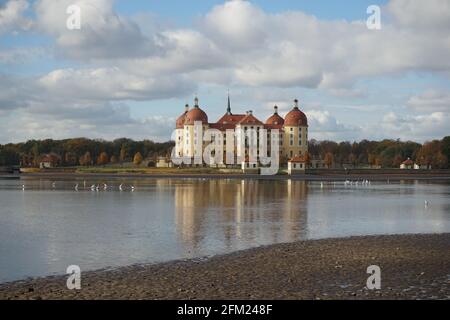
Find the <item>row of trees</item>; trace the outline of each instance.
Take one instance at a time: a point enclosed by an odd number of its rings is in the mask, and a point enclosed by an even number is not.
[[[421,165],[431,166],[433,168],[450,168],[450,135],[440,140],[434,140],[421,144],[409,141],[391,140],[374,141],[364,140],[352,143],[348,142],[319,141],[313,140],[309,141],[309,152],[312,157],[324,159],[326,163],[330,165],[333,163],[338,166],[342,166],[346,164],[350,164],[356,167],[361,166],[379,166],[385,168],[398,168],[402,162],[408,158]]]
[[[58,165],[68,166],[116,163],[131,162],[138,164],[146,158],[155,158],[159,156],[169,156],[174,144],[173,142],[156,143],[150,140],[139,141],[123,138],[112,141],[94,140],[83,138],[56,140],[49,139],[43,140],[31,140],[24,143],[0,145],[0,166],[9,165],[38,166],[43,154],[52,154]],[[398,168],[405,159],[409,158],[419,164],[430,166],[434,168],[450,168],[450,135],[440,140],[434,140],[421,144],[409,141],[391,140],[374,141],[364,140],[357,142],[339,142],[310,140],[309,145],[309,153],[312,158],[324,159],[327,164],[341,166],[348,164],[355,166],[380,166],[384,168]]]
[[[24,143],[0,145],[0,166],[11,165],[34,166],[38,166],[41,160],[43,155],[48,154],[53,158],[57,165],[64,166],[91,165],[95,164],[104,165],[110,163],[134,162],[138,164],[142,162],[144,158],[155,158],[158,156],[169,156],[174,144],[173,142],[169,142],[157,143],[150,140],[136,141],[125,138],[117,139],[113,141],[94,140],[83,138],[74,138],[76,139],[54,140],[50,139],[42,140],[30,140]]]

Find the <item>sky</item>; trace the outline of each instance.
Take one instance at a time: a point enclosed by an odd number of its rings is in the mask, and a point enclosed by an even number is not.
[[[225,113],[229,91],[233,113],[241,113],[250,110],[264,122],[273,112],[273,106],[278,104],[282,117],[292,108],[294,98],[300,100],[300,107],[308,117],[310,138],[320,140],[349,141],[389,139],[412,140],[422,142],[450,135],[450,0],[341,1],[337,0],[223,1],[213,0],[177,1],[110,0],[0,0],[0,143],[20,142],[32,139],[85,137],[110,140],[122,137],[163,141],[170,139],[177,117],[183,112],[185,103],[193,105],[194,96],[198,96],[201,108],[207,113],[210,122],[215,122]],[[367,7],[374,4],[380,7],[381,28],[376,30],[367,28]],[[66,21],[71,17],[66,11],[71,4],[80,7],[80,29],[68,30]]]

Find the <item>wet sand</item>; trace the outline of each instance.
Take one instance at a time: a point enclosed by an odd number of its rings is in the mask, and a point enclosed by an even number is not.
[[[82,273],[81,290],[67,290],[66,285],[66,276],[57,276],[0,284],[0,299],[450,299],[450,233],[431,235],[401,235],[356,237],[337,239],[313,240],[267,246],[209,258],[149,265],[137,265],[109,270],[101,270]],[[381,290],[369,290],[365,288],[368,275],[366,271],[369,265],[378,265],[381,269]]]

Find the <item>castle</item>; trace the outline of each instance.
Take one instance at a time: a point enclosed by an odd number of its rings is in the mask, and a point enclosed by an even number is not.
[[[277,141],[273,141],[274,137],[278,140],[279,160],[279,164],[285,164],[289,161],[294,162],[303,162],[308,150],[308,123],[306,115],[299,109],[298,100],[294,100],[294,104],[291,110],[283,117],[278,114],[278,107],[274,105],[274,112],[264,123],[254,116],[253,111],[248,111],[244,114],[234,114],[231,110],[230,99],[228,96],[228,103],[226,113],[216,122],[209,122],[206,112],[200,108],[198,98],[196,97],[192,109],[186,104],[184,113],[180,115],[176,121],[174,156],[194,159],[197,154],[195,150],[195,146],[201,146],[201,150],[205,149],[206,145],[198,141],[199,136],[194,124],[201,127],[202,135],[209,129],[218,129],[223,135],[223,145],[225,146],[227,139],[230,140],[230,130],[242,130],[242,132],[252,131],[257,132],[258,144],[261,137],[259,132],[267,132],[267,150],[270,150],[273,145]],[[248,144],[246,140],[245,145],[245,161],[248,161]],[[275,136],[270,133],[278,130],[278,135]]]

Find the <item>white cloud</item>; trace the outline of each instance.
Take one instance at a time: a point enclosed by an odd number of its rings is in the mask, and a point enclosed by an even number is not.
[[[431,89],[422,93],[422,94],[410,97],[407,103],[407,105],[415,110],[420,111],[436,112],[440,111],[445,112],[450,112],[450,92],[447,92]]]
[[[155,39],[149,38],[143,35],[139,27],[133,20],[118,14],[113,10],[113,0],[61,0],[57,1],[51,0],[39,0],[36,4],[37,25],[45,32],[53,36],[56,41],[57,47],[64,56],[74,59],[89,60],[119,58],[129,58],[157,53],[160,49],[157,45]],[[66,11],[71,4],[80,7],[81,30],[69,30],[65,24],[69,16]]]
[[[443,137],[443,136],[448,135],[448,123],[450,123],[450,116],[448,113],[440,112],[433,112],[429,114],[421,115],[401,115],[390,112],[384,116],[379,128],[384,136],[399,138],[405,140],[415,140],[420,141]]]
[[[137,119],[131,116],[129,107],[124,104],[117,104],[87,103],[67,106],[63,108],[56,106],[48,106],[37,104],[29,108],[16,110],[12,117],[1,119],[0,123],[8,121],[8,126],[0,125],[0,143],[25,141],[31,138],[38,139],[52,138],[57,139],[80,137],[98,138],[110,140],[126,136],[135,139],[152,139],[156,141],[167,141],[173,129],[174,118],[159,116],[153,116]]]
[[[131,74],[116,67],[111,68],[85,69],[62,69],[56,70],[42,77],[38,81],[38,85],[53,97],[58,97],[62,100],[124,100],[128,99],[137,100],[147,100],[177,97],[183,96],[193,91],[195,87],[193,83],[183,76],[175,76],[147,77]]]
[[[217,43],[222,44],[225,49],[238,51],[245,50],[259,49],[265,42],[267,36],[270,29],[263,24],[268,20],[266,14],[259,8],[246,1],[235,0],[216,6],[207,14],[199,22],[200,27],[207,36]]]
[[[397,0],[388,2],[387,9],[392,16],[396,23],[404,27],[413,28],[417,30],[424,29],[433,29],[433,31],[442,32],[447,32],[450,28],[450,2],[447,0],[431,0],[426,1],[406,0]]]
[[[355,140],[360,129],[359,127],[347,125],[339,122],[329,111],[317,110],[304,111],[308,118],[308,123],[310,130],[309,138],[319,140],[330,139],[334,140],[343,139],[348,139]]]
[[[152,56],[120,61],[118,63],[134,73],[155,75],[160,74],[166,75],[171,74],[188,73],[214,69],[219,70],[221,67],[228,66],[231,60],[222,52],[220,47],[202,34],[193,30],[181,29],[162,32],[160,35],[165,42],[165,53],[157,56]]]
[[[349,99],[369,96],[371,88],[360,86],[358,82],[373,77],[401,76],[413,72],[438,73],[445,78],[450,76],[450,3],[444,0],[417,1],[391,0],[381,13],[390,15],[390,19],[382,19],[382,29],[378,31],[368,30],[364,21],[336,21],[322,20],[299,11],[270,13],[247,1],[231,1],[216,6],[197,20],[194,28],[177,29],[167,24],[161,24],[150,14],[138,17],[129,17],[116,13],[112,0],[38,0],[34,3],[36,32],[44,32],[55,40],[46,50],[54,49],[64,59],[64,66],[29,79],[16,79],[0,77],[0,112],[5,114],[15,110],[32,123],[36,123],[33,114],[45,118],[46,126],[58,128],[55,132],[81,132],[82,128],[108,128],[107,123],[116,123],[122,117],[126,124],[131,118],[125,101],[161,99],[188,96],[200,86],[221,85],[254,92],[255,101],[245,100],[246,104],[261,104],[271,109],[276,102],[283,110],[289,107],[288,101],[296,97],[302,98],[298,88],[305,87]],[[448,119],[449,93],[431,90],[409,98],[406,104],[412,111],[429,113],[425,115],[413,113],[404,117],[397,109],[386,116],[382,124],[373,124],[375,120],[367,118],[367,129],[341,123],[326,109],[308,111],[312,131],[318,138],[355,139],[360,135],[402,137],[409,136],[418,138],[442,135],[446,128],[443,123]],[[33,22],[23,16],[29,6],[25,0],[7,1],[0,9],[0,32],[29,29]],[[66,8],[70,3],[81,6],[82,30],[71,30],[66,29]],[[12,48],[7,50],[0,49],[0,61],[5,64],[12,64],[29,59],[25,49]],[[109,110],[110,114],[102,119],[101,115]],[[359,103],[358,108],[370,108]],[[89,122],[90,115],[96,124]],[[380,101],[371,101],[372,106]]]
[[[32,21],[24,16],[25,11],[28,9],[29,5],[26,0],[8,0],[4,5],[0,5],[0,34],[8,32],[15,32],[24,30],[28,30],[32,25]]]
[[[23,48],[0,48],[0,64],[5,64],[12,65],[16,64],[28,63],[36,59],[40,58],[52,53],[44,47],[35,47],[27,48],[21,47]]]
[[[396,18],[391,24],[384,23],[381,31],[368,30],[363,21],[350,22],[342,21],[324,21],[298,11],[291,11],[274,14],[266,13],[250,2],[234,0],[215,7],[198,22],[200,31],[231,57],[230,69],[234,70],[236,83],[243,85],[285,87],[289,86],[318,87],[329,89],[332,93],[343,94],[359,94],[350,90],[354,83],[364,77],[405,73],[409,71],[445,71],[450,69],[450,33],[433,33],[429,28],[418,32],[403,20],[415,20],[419,14],[421,21],[433,25],[432,19],[436,18],[438,28],[450,13],[450,8],[439,0],[428,2],[422,6],[435,8],[431,10],[412,9],[403,11],[399,9],[405,4],[403,0],[392,0],[386,10]]]

